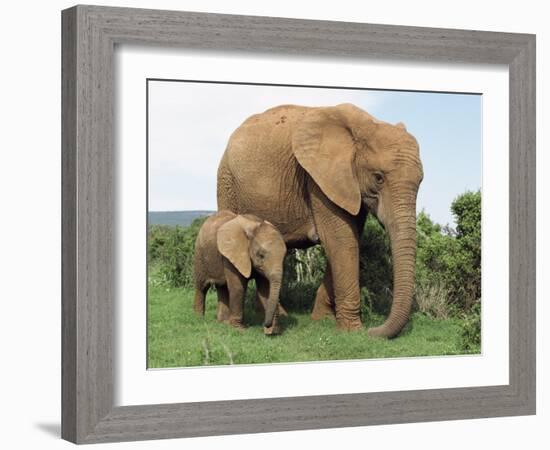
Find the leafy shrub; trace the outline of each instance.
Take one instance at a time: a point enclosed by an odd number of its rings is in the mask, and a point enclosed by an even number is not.
[[[416,269],[414,299],[414,305],[417,310],[431,317],[438,318],[447,318],[450,311],[451,288],[449,284],[449,276],[453,269],[453,259],[457,249],[456,239],[445,229],[438,224],[434,223],[426,213],[422,211],[417,215],[417,240]]]
[[[189,287],[193,286],[193,266],[195,241],[199,230],[207,217],[195,219],[190,226],[184,228],[179,226],[172,227],[166,226],[152,226],[149,230],[148,248],[149,260],[158,270],[158,275],[167,285],[175,287]]]
[[[447,304],[458,311],[468,311],[473,304],[481,298],[481,192],[467,192],[457,197],[452,203],[451,208],[457,223],[456,230],[433,223],[427,214],[421,212],[417,219],[417,240],[416,283],[415,290],[417,307],[433,311],[438,308],[444,315],[448,312],[445,308],[441,309],[441,296],[446,292]]]
[[[283,281],[280,293],[280,301],[284,308],[291,311],[300,311],[302,312],[311,310],[315,298],[319,283],[300,283]]]
[[[316,246],[305,249],[289,249],[285,258],[284,265],[284,282],[287,284],[303,283],[310,284],[318,284],[322,281],[326,264],[326,258],[324,250],[321,246]]]
[[[375,217],[369,216],[366,221],[361,238],[359,251],[360,255],[360,284],[364,289],[362,292],[362,305],[365,305],[365,301],[368,301],[368,309],[373,313],[385,315],[390,311],[392,299],[393,273],[389,238]]]
[[[361,307],[360,311],[362,320],[365,325],[369,326],[373,324],[378,324],[383,321],[383,316],[375,311],[375,296],[371,293],[367,287],[361,287],[360,291]]]
[[[416,309],[427,316],[439,319],[446,319],[450,316],[452,309],[451,305],[448,303],[449,295],[449,290],[444,283],[425,283],[421,280],[415,282],[415,286],[414,297]]]
[[[148,261],[152,263],[156,262],[161,256],[162,250],[173,229],[173,227],[165,225],[152,225],[149,227],[148,238]]]
[[[461,323],[461,328],[460,345],[463,350],[469,352],[476,352],[480,351],[481,339],[481,302],[476,302],[470,309],[469,314],[464,314]]]
[[[301,311],[307,311],[311,310],[316,294],[318,288],[323,278],[326,264],[326,257],[323,248],[319,245],[305,249],[288,249],[284,262],[284,266],[283,283],[281,288],[280,297],[282,305],[288,310]]]
[[[456,198],[452,204],[451,209],[457,221],[456,236],[458,251],[455,259],[454,276],[449,282],[454,293],[454,301],[461,300],[463,308],[467,310],[481,298],[481,191],[468,192]]]

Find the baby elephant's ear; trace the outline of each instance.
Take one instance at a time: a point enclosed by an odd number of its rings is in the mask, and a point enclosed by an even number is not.
[[[249,252],[249,241],[259,224],[242,216],[238,216],[220,227],[217,234],[217,246],[220,253],[230,261],[245,278],[250,277],[252,268]]]

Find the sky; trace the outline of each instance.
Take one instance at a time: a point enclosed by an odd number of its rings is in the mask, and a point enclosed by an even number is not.
[[[417,200],[417,211],[425,210],[436,223],[454,225],[454,219],[450,210],[451,201],[466,190],[478,190],[481,186],[481,95],[400,91],[361,90],[274,86],[240,85],[174,81],[148,81],[148,122],[149,142],[148,165],[149,211],[216,210],[216,171],[230,135],[248,116],[281,104],[294,104],[310,106],[328,106],[349,102],[367,111],[378,119],[391,123],[403,122],[409,131],[418,140],[424,171],[424,179],[420,187]]]

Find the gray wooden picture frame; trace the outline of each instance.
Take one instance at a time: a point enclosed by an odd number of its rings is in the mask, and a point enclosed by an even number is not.
[[[77,443],[87,443],[358,426],[381,424],[535,414],[535,35],[258,17],[88,6],[77,6],[62,11],[62,438]],[[509,384],[496,386],[279,398],[264,400],[244,400],[128,406],[113,406],[113,346],[114,280],[113,245],[114,216],[113,61],[114,44],[133,43],[204,50],[259,51],[275,55],[321,55],[329,57],[384,58],[440,62],[457,62],[507,65],[509,70],[509,134],[510,140],[509,229],[510,235]]]

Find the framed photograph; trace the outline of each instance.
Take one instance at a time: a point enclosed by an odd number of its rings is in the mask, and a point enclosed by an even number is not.
[[[535,39],[534,35],[88,6],[76,6],[62,12],[62,156],[63,160],[62,437],[77,444],[535,414]]]

